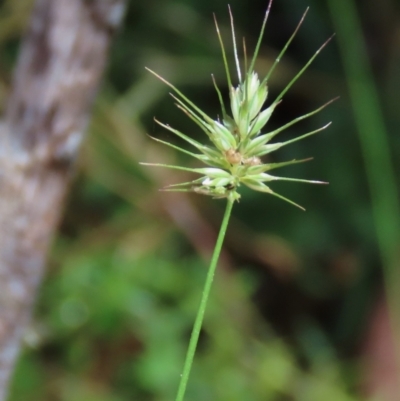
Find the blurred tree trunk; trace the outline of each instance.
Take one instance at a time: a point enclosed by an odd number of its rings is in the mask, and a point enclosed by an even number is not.
[[[18,355],[21,339],[28,323],[38,287],[42,279],[47,252],[62,211],[63,204],[74,163],[89,117],[91,107],[106,61],[107,51],[113,34],[121,20],[126,0],[36,0],[28,31],[23,43],[15,75],[14,85],[0,132],[0,401],[5,399],[9,380]]]

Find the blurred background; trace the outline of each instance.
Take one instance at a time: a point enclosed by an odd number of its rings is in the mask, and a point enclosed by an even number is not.
[[[400,5],[394,0],[366,0],[354,5],[351,0],[274,0],[256,69],[261,76],[265,75],[309,5],[311,11],[269,82],[269,100],[275,97],[331,34],[338,33],[284,98],[268,124],[270,131],[340,95],[340,99],[323,111],[283,132],[278,140],[290,139],[334,121],[324,132],[279,150],[267,160],[275,162],[313,157],[313,161],[279,170],[276,175],[330,181],[329,187],[276,182],[271,188],[306,207],[305,213],[274,197],[242,189],[242,200],[235,205],[188,388],[187,400],[252,401],[327,401],[400,400],[395,361],[395,342],[388,316],[396,314],[396,297],[385,298],[384,293],[396,293],[397,282],[393,280],[394,250],[398,240],[398,178],[400,148],[398,100],[400,89]],[[144,69],[146,65],[170,81],[213,118],[221,112],[211,77],[213,73],[223,94],[228,94],[219,44],[211,14],[215,13],[233,66],[227,2],[206,0],[149,0],[145,2],[129,2],[125,22],[113,45],[106,75],[99,93],[60,229],[49,258],[48,272],[39,296],[34,320],[26,336],[24,351],[16,370],[10,400],[15,401],[166,401],[174,398],[193,321],[225,203],[195,194],[172,194],[157,191],[165,185],[192,179],[183,173],[140,166],[139,161],[199,165],[150,139],[148,135],[182,144],[152,121],[154,117],[195,138],[204,139],[198,128],[175,107],[168,88]],[[0,2],[0,101],[4,108],[20,43],[32,4],[30,0],[5,0]],[[239,44],[244,35],[249,55],[253,51],[268,2],[230,0]],[[366,46],[366,54],[357,39],[361,27]]]

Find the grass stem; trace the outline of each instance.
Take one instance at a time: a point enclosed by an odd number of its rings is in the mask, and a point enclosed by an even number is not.
[[[199,307],[191,335],[187,352],[177,394],[176,401],[183,401],[190,373],[200,333],[208,300],[214,277],[216,268],[221,251],[232,209],[234,200],[228,197],[226,208],[216,243],[210,264],[205,283]]]

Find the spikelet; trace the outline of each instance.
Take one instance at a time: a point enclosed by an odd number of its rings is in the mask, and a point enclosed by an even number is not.
[[[155,120],[161,126],[189,143],[199,153],[194,153],[158,139],[153,139],[198,159],[209,167],[205,168],[190,168],[179,166],[149,163],[141,163],[146,165],[163,167],[191,172],[202,176],[192,181],[171,185],[163,189],[169,191],[190,191],[218,198],[240,199],[239,189],[242,184],[254,190],[271,194],[284,200],[302,209],[302,207],[270,189],[269,182],[278,180],[318,184],[325,184],[325,182],[281,177],[270,175],[269,171],[281,167],[306,161],[311,159],[295,160],[279,163],[262,163],[262,157],[287,145],[322,131],[330,125],[329,123],[317,129],[285,142],[271,142],[278,134],[300,121],[316,114],[336,99],[330,101],[318,108],[293,120],[281,127],[269,132],[264,130],[275,108],[296,80],[300,77],[331,39],[331,37],[321,46],[281,92],[266,108],[265,104],[268,96],[268,82],[274,70],[298,31],[309,9],[307,9],[296,28],[265,77],[260,79],[254,69],[272,2],[270,1],[262,25],[256,48],[247,71],[241,72],[235,34],[233,17],[229,7],[235,64],[238,84],[234,87],[230,74],[225,49],[215,16],[214,17],[218,37],[221,47],[223,60],[228,83],[231,115],[227,113],[220,90],[213,79],[222,110],[222,119],[212,119],[185,96],[180,90],[153,71],[147,68],[154,75],[174,90],[176,105],[202,129],[208,138],[208,144],[200,143],[174,128]]]

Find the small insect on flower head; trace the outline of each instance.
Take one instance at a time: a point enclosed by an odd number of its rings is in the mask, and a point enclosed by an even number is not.
[[[184,95],[180,90],[150,69],[148,70],[172,89],[177,96],[172,95],[177,103],[177,107],[181,110],[198,125],[208,138],[208,144],[200,143],[178,130],[156,121],[161,126],[186,141],[200,153],[194,153],[169,143],[153,138],[157,141],[196,158],[210,167],[206,168],[190,168],[179,166],[149,163],[141,163],[146,165],[164,167],[200,174],[201,177],[192,181],[171,185],[163,189],[169,191],[190,191],[218,198],[240,199],[239,188],[242,184],[254,190],[271,194],[303,209],[301,206],[271,190],[266,183],[276,180],[321,184],[325,182],[273,176],[265,172],[281,167],[306,161],[311,159],[295,160],[279,163],[263,163],[262,157],[285,146],[315,134],[329,127],[329,123],[320,128],[283,142],[271,142],[278,134],[300,121],[312,116],[320,111],[337,98],[331,100],[313,111],[298,117],[279,128],[268,132],[263,131],[273,112],[285,94],[310,65],[331,38],[326,41],[292,79],[276,98],[265,108],[265,103],[268,96],[267,84],[279,62],[297,33],[308,11],[306,10],[296,28],[264,78],[260,79],[254,69],[272,3],[270,0],[265,15],[255,50],[247,70],[242,72],[239,61],[232,13],[229,7],[237,84],[232,84],[226,53],[215,15],[214,17],[217,33],[222,52],[222,56],[229,88],[230,115],[226,110],[222,95],[213,77],[213,81],[221,107],[222,120],[211,118]],[[247,66],[246,51],[244,47],[245,66]]]

